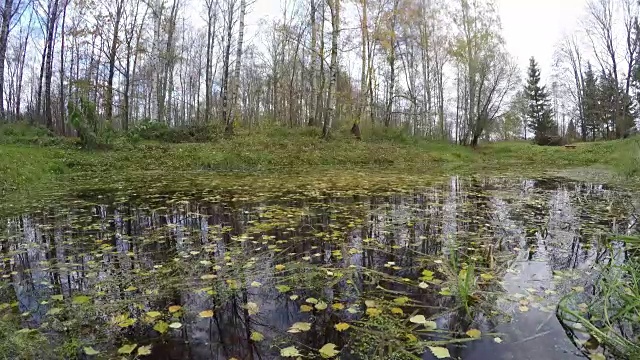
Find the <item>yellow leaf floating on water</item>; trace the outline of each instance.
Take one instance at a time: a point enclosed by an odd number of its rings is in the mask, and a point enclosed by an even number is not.
[[[373,317],[379,316],[382,312],[382,311],[376,308],[367,308],[366,313],[368,316]]]
[[[337,331],[341,332],[347,330],[350,326],[349,324],[345,323],[339,323],[334,326],[334,327]]]
[[[420,282],[418,286],[422,289],[426,289],[430,286],[425,282]]]
[[[289,347],[281,349],[280,354],[283,357],[296,357],[301,356],[301,355],[298,350],[295,346],[290,346],[292,347]]]
[[[450,358],[450,354],[447,348],[441,347],[428,347],[436,358],[441,359]]]
[[[499,344],[503,342],[503,340],[501,338],[497,337],[495,337],[494,340],[494,342]]]
[[[452,294],[449,288],[443,288],[439,293],[440,295],[447,296],[451,296]]]
[[[318,302],[318,300],[314,298],[310,298],[306,299],[306,302],[312,304],[317,304]]]
[[[166,333],[169,328],[169,326],[166,322],[162,321],[160,321],[152,328],[157,331],[161,334],[162,334]]]
[[[484,273],[480,275],[483,280],[488,281],[494,279],[494,276],[492,274]]]
[[[327,359],[330,358],[337,356],[340,352],[335,349],[336,345],[332,343],[328,343],[319,349],[319,352],[322,357]]]
[[[301,305],[300,307],[300,311],[303,312],[311,312],[313,309],[314,308],[308,305]]]
[[[175,322],[170,324],[169,323],[169,327],[173,329],[180,329],[182,326],[182,324],[178,322]]]
[[[528,306],[520,306],[519,309],[522,312],[528,312],[529,310]]]
[[[91,356],[99,354],[100,352],[96,350],[91,347],[84,347],[83,349],[85,354],[89,356]]]
[[[365,305],[368,307],[372,307],[372,308],[376,307],[376,302],[372,300],[365,300]]]
[[[160,312],[156,311],[150,311],[145,314],[151,318],[156,318],[162,315]]]
[[[405,305],[410,299],[408,297],[404,296],[402,297],[400,297],[393,300],[395,304],[400,305]]]
[[[118,354],[131,354],[133,351],[137,346],[137,344],[132,344],[128,345],[124,345],[117,350]]]
[[[346,307],[341,303],[334,303],[332,306],[333,309],[336,310],[342,310]]]
[[[174,313],[177,312],[183,308],[179,305],[173,305],[168,308],[170,313]]]
[[[294,301],[298,299],[299,297],[300,296],[293,294],[295,295],[291,295],[290,298],[289,296],[290,300]]]
[[[425,315],[415,315],[409,319],[410,322],[418,324],[424,324],[428,322],[424,316]]]
[[[296,322],[298,323],[294,323],[288,331],[290,333],[297,333],[309,331],[311,329],[311,325],[310,323],[302,322]]]
[[[404,314],[403,310],[401,308],[395,307],[391,309],[391,311],[393,314],[402,315]]]
[[[262,286],[262,284],[261,283],[257,281],[253,281],[250,285],[251,287],[255,287],[257,288]]]
[[[324,302],[323,301],[319,301],[315,306],[316,309],[320,311],[327,309],[328,305]]]
[[[143,356],[150,355],[151,353],[151,345],[147,345],[149,346],[143,346],[139,347],[137,352],[138,356]]]
[[[589,357],[590,360],[606,360],[606,358],[603,354],[599,353],[594,353],[596,354],[591,354]]]
[[[281,271],[285,269],[286,268],[285,265],[279,264],[274,266],[277,271]]]
[[[213,310],[207,310],[200,312],[199,315],[202,318],[209,318],[213,317],[214,313]]]
[[[474,338],[480,338],[481,336],[481,331],[476,329],[471,329],[466,332],[466,333],[469,337]]]
[[[248,302],[250,303],[247,303],[246,307],[248,311],[249,315],[256,315],[259,311],[259,305],[253,302]]]
[[[250,337],[251,340],[255,342],[259,342],[264,340],[264,335],[259,332],[255,331],[252,331]]]

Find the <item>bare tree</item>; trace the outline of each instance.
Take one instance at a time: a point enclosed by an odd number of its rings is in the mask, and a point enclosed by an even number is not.
[[[327,116],[325,119],[323,127],[323,137],[328,138],[335,118],[336,96],[336,91],[338,67],[337,58],[339,34],[340,8],[340,0],[327,0],[330,10],[331,15],[332,33],[330,70],[330,79],[328,96],[327,101]]]

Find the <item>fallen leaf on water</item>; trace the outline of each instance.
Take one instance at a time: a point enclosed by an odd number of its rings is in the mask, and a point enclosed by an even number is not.
[[[91,347],[84,347],[83,349],[85,354],[90,356],[99,354],[100,352],[96,350]]]
[[[293,294],[295,295],[291,295],[290,298],[289,296],[290,300],[294,301],[298,299],[299,297],[300,296]]]
[[[160,312],[156,311],[150,311],[145,314],[151,318],[156,318],[162,315]]]
[[[150,355],[151,353],[151,345],[147,345],[149,346],[142,346],[138,348],[137,355],[139,356],[143,356]]]
[[[199,313],[199,317],[204,318],[209,318],[213,317],[214,313],[214,311],[212,310],[205,310]]]
[[[481,331],[476,329],[471,329],[466,332],[466,333],[469,337],[474,338],[480,338],[481,336]]]
[[[321,311],[327,309],[328,305],[324,302],[323,301],[319,301],[315,306],[316,309]]]
[[[528,306],[519,306],[519,310],[522,312],[528,312],[529,310]]]
[[[404,296],[402,297],[400,297],[393,300],[395,304],[400,305],[405,305],[410,299],[408,297]]]
[[[395,307],[391,309],[391,311],[393,314],[402,315],[404,314],[403,310],[401,308]]]
[[[418,285],[421,289],[425,289],[429,287],[429,286],[426,282],[422,282]]]
[[[257,288],[262,286],[262,284],[261,283],[257,281],[253,281],[250,285],[251,287],[255,287]]]
[[[259,342],[264,340],[264,335],[259,332],[255,331],[252,331],[250,337],[251,340],[255,342]]]
[[[117,350],[118,354],[131,354],[133,351],[137,346],[137,344],[132,344],[128,345],[124,345]]]
[[[298,323],[294,323],[288,331],[290,333],[297,333],[309,331],[311,329],[311,325],[310,323],[302,322],[296,322]]]
[[[428,322],[424,316],[425,315],[415,315],[409,319],[410,322],[418,324],[424,324]]]
[[[168,308],[168,309],[170,313],[174,313],[178,311],[183,308],[179,305],[173,305]]]
[[[169,326],[166,322],[162,321],[159,322],[152,328],[162,334],[166,333],[168,331],[169,327]]]
[[[308,305],[301,305],[300,307],[300,311],[303,312],[311,312],[313,309],[314,308]]]
[[[314,298],[310,298],[306,299],[306,302],[312,304],[317,304],[318,302],[318,300]]]
[[[594,353],[596,354],[591,354],[589,357],[590,360],[606,360],[606,358],[603,354],[599,353]]]
[[[499,344],[503,342],[503,340],[501,338],[497,337],[495,337],[494,340],[494,342]]]
[[[367,308],[366,313],[368,316],[373,317],[379,316],[382,312],[380,309],[374,308]]]
[[[285,269],[286,268],[285,265],[279,264],[274,266],[277,271],[281,271]]]
[[[259,311],[259,305],[253,302],[248,302],[250,303],[247,303],[246,307],[248,311],[249,315],[256,315]]]
[[[350,326],[349,324],[345,323],[339,323],[334,326],[337,331],[341,332],[347,330]]]
[[[178,322],[175,322],[170,324],[169,323],[169,327],[173,329],[180,329],[182,326],[182,324]]]
[[[333,305],[332,303],[332,308],[335,310],[342,310],[346,307],[341,303],[334,303]]]
[[[298,350],[295,346],[290,346],[292,347],[289,347],[281,349],[280,354],[283,357],[296,357],[301,356],[301,355]]]
[[[448,349],[443,347],[428,347],[436,358],[441,359],[450,358],[450,354]]]
[[[324,358],[330,358],[334,357],[340,353],[335,349],[336,345],[332,343],[328,343],[319,349],[319,351],[320,355]]]
[[[480,275],[483,280],[488,281],[494,279],[494,276],[492,274],[484,273]]]

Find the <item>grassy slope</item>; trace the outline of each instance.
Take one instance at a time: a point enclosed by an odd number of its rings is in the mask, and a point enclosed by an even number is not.
[[[426,173],[464,173],[485,171],[531,173],[581,168],[597,165],[625,175],[636,175],[639,170],[640,138],[607,142],[579,144],[575,150],[561,147],[538,147],[525,142],[508,142],[483,145],[477,149],[406,137],[399,134],[364,134],[365,141],[354,140],[345,133],[339,133],[330,141],[321,140],[314,130],[269,129],[250,133],[241,133],[232,139],[205,144],[170,144],[148,143],[133,145],[124,142],[107,151],[82,151],[64,141],[41,140],[39,136],[32,137],[0,134],[0,193],[6,194],[47,186],[54,180],[65,180],[66,176],[86,173],[109,174],[116,172],[211,170],[218,171],[289,171],[305,168],[351,169],[355,167],[375,167],[415,174]]]

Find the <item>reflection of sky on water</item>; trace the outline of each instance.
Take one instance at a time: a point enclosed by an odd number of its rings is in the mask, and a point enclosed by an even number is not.
[[[389,195],[364,198],[325,198],[302,201],[274,200],[260,204],[211,203],[201,200],[145,204],[143,200],[129,203],[86,205],[58,214],[39,213],[7,219],[7,239],[3,243],[3,253],[16,252],[0,269],[12,279],[12,293],[2,290],[0,301],[18,301],[20,312],[31,311],[30,323],[41,323],[50,305],[40,303],[58,292],[68,297],[84,292],[104,291],[106,298],[119,301],[137,296],[125,289],[134,286],[144,295],[137,302],[144,309],[164,309],[176,303],[188,310],[182,320],[184,326],[163,343],[157,341],[157,334],[142,326],[127,334],[114,334],[113,341],[118,342],[125,337],[155,344],[152,359],[265,359],[278,358],[277,346],[292,343],[286,331],[293,322],[312,322],[312,331],[294,335],[299,348],[318,348],[330,341],[341,347],[354,344],[349,332],[337,333],[332,325],[360,318],[345,312],[300,313],[300,305],[308,297],[357,303],[370,294],[380,295],[379,284],[392,291],[415,293],[415,289],[381,279],[372,284],[369,269],[415,279],[424,265],[424,255],[489,255],[488,266],[509,266],[501,281],[507,297],[517,301],[500,301],[500,308],[514,316],[512,323],[498,323],[479,313],[471,322],[457,311],[437,318],[438,328],[462,331],[471,326],[486,332],[499,332],[504,342],[498,345],[490,338],[450,349],[452,355],[468,359],[572,359],[576,352],[551,311],[543,311],[559,299],[557,293],[565,293],[573,286],[589,285],[588,271],[599,259],[597,242],[612,232],[628,233],[634,231],[635,215],[625,195],[598,186],[550,180],[468,179],[453,177],[448,182],[407,195]],[[309,284],[290,284],[300,298],[295,301],[271,287],[248,287],[218,305],[202,290],[208,283],[199,279],[203,268],[193,259],[208,259],[214,264],[224,264],[238,245],[246,254],[239,265],[253,264],[242,274],[245,285],[257,281],[265,284],[277,277],[273,272],[274,266],[305,255],[314,264],[340,269],[358,266],[349,285],[340,280],[321,289],[306,288]],[[432,316],[453,305],[448,298],[425,292],[411,297],[428,307],[419,311]],[[553,282],[554,271],[574,269],[585,272],[584,278]],[[282,223],[263,234],[246,232],[274,219]],[[522,299],[539,296],[526,313],[518,311],[518,295]],[[259,314],[250,316],[242,305],[250,301],[260,305]],[[216,317],[209,319],[197,318],[198,310],[215,308]],[[189,264],[173,273],[162,273],[173,261]],[[265,342],[257,343],[248,340],[252,330],[265,334]],[[271,236],[282,252],[267,251],[274,242],[264,243],[262,235]],[[330,243],[317,238],[317,233],[338,234]],[[340,260],[331,255],[336,250],[348,255]],[[144,294],[146,288],[158,290],[161,295]],[[403,267],[395,273],[390,264]],[[484,244],[481,250],[475,248],[478,242]],[[344,352],[340,358],[352,358]]]

